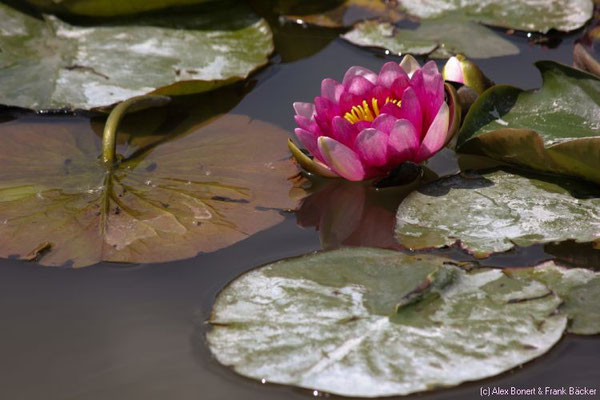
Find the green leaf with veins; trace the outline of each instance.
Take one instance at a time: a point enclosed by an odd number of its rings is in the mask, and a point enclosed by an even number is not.
[[[582,27],[593,16],[593,0],[553,0],[549,1],[529,0],[439,0],[400,0],[401,7],[414,16],[424,19],[431,19],[446,16],[459,16],[488,25],[527,31],[537,31],[545,33],[551,29],[563,31],[571,31]]]
[[[463,248],[479,257],[485,257],[493,253],[511,250],[515,245],[522,246],[573,239],[579,242],[597,242],[600,238],[600,201],[598,190],[582,183],[559,178],[527,177],[499,171],[472,176],[456,176],[434,182],[409,195],[399,206],[396,217],[396,237],[403,246],[413,249],[423,249],[447,246],[458,242]]]
[[[78,124],[45,124],[16,120],[0,124],[0,138],[4,144],[0,151],[0,257],[38,258],[42,265],[58,266],[68,264],[79,267],[103,261],[126,262],[159,262],[186,258],[225,247],[284,220],[279,210],[295,208],[297,202],[288,195],[293,186],[289,179],[297,173],[295,165],[287,159],[286,132],[271,125],[242,116],[230,115],[202,125],[170,141],[146,149],[140,153],[127,151],[131,156],[123,160],[109,173],[97,158],[101,152],[100,139],[92,132],[80,131]]]
[[[539,90],[526,91],[505,85],[498,85],[489,89],[481,95],[469,110],[458,136],[457,149],[461,152],[481,154],[510,163],[541,171],[569,175],[600,183],[600,79],[582,71],[550,61],[540,61],[535,64],[542,73],[543,85]]]
[[[507,269],[505,271],[509,276],[529,281],[536,280],[544,284],[557,294],[564,302],[559,309],[568,316],[570,320],[568,330],[573,333],[585,335],[595,335],[600,333],[600,273],[580,268],[570,269],[559,266],[552,262],[548,262],[535,267]]]
[[[555,313],[561,299],[537,281],[525,282],[508,278],[499,270],[487,270],[468,273],[452,265],[448,259],[432,256],[411,256],[394,251],[363,248],[345,248],[280,261],[246,273],[227,286],[217,297],[210,319],[212,327],[207,336],[209,347],[219,362],[250,378],[291,385],[352,397],[371,397],[401,395],[459,384],[496,375],[544,354],[559,340],[566,326],[566,317]]]
[[[117,24],[98,26],[73,26],[53,16],[45,16],[42,21],[0,3],[0,88],[0,104],[31,108],[36,110],[61,108],[86,109],[108,106],[135,96],[149,93],[175,95],[204,92],[246,78],[252,71],[265,64],[273,50],[272,35],[267,23],[255,15],[242,2],[230,1],[217,7],[207,7],[207,11],[175,15],[139,17]]]
[[[370,20],[358,23],[352,30],[341,36],[355,45],[384,48],[395,54],[429,55],[434,58],[446,58],[458,53],[462,53],[471,58],[486,58],[518,54],[519,50],[515,45],[499,36],[490,29],[462,18],[443,18],[438,20],[424,21],[415,29],[400,29],[387,22],[381,22]],[[479,40],[473,41],[473,37],[477,37]]]

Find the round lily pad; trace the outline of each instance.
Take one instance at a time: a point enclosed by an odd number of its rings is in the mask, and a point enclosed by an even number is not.
[[[158,15],[138,17],[126,22],[100,26],[74,26],[49,15],[42,20],[22,13],[4,4],[0,4],[0,49],[0,104],[16,106],[37,110],[67,108],[74,109],[90,109],[111,105],[135,96],[150,93],[173,95],[203,92],[245,78],[253,71],[266,63],[273,49],[272,34],[266,21],[257,17],[246,5],[238,1],[227,1],[201,12],[162,16]]]
[[[289,179],[299,172],[289,159],[285,144],[287,133],[269,124],[237,115],[229,115],[201,125],[167,142],[131,151],[109,172],[99,159],[101,148],[100,139],[92,132],[79,129],[77,124],[46,124],[16,120],[0,124],[0,138],[4,144],[0,148],[0,257],[13,257],[35,260],[44,265],[81,267],[103,261],[144,263],[182,259],[223,248],[282,221],[281,209],[295,208],[297,202],[288,195],[294,185]]]
[[[413,249],[421,249],[451,245],[458,242],[463,248],[479,257],[488,256],[492,253],[510,250],[516,245],[522,246],[573,239],[579,242],[591,242],[600,240],[600,222],[597,222],[600,203],[597,190],[582,183],[558,178],[528,177],[501,171],[479,175],[461,175],[437,181],[422,188],[408,196],[400,205],[397,212],[396,237],[403,246]]]
[[[536,280],[546,285],[558,295],[564,302],[559,309],[569,317],[568,332],[585,335],[595,335],[600,333],[600,273],[581,268],[568,269],[557,265],[552,261],[538,266],[529,268],[517,268],[505,270],[511,277],[528,280]]]
[[[276,262],[243,275],[227,286],[216,299],[210,321],[212,328],[207,337],[210,348],[218,361],[242,375],[267,382],[292,385],[346,396],[367,397],[401,395],[454,385],[495,375],[522,364],[548,351],[561,337],[566,325],[566,317],[554,313],[561,300],[542,284],[511,279],[498,270],[487,270],[468,273],[450,264],[448,259],[430,256],[411,256],[393,251],[362,248],[345,248]]]

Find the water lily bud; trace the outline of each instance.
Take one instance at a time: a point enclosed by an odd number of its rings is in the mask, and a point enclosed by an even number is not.
[[[475,64],[459,53],[458,56],[450,57],[444,67],[442,73],[445,80],[461,83],[475,90],[478,94],[482,93],[493,84],[483,73],[476,64]]]
[[[346,72],[342,82],[328,78],[323,80],[321,86],[321,96],[316,97],[314,103],[294,103],[295,117],[298,126],[295,130],[296,136],[313,157],[309,158],[292,143],[288,144],[293,154],[301,165],[309,171],[328,176],[338,176],[353,181],[357,181],[386,176],[396,167],[406,161],[419,163],[431,157],[447,144],[456,130],[459,107],[456,103],[456,96],[445,96],[444,80],[435,63],[431,61],[422,66],[409,54],[400,63],[388,62],[376,73],[360,66],[353,66]]]

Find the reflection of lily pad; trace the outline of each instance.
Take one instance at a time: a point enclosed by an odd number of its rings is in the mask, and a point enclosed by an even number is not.
[[[181,259],[227,246],[280,222],[283,218],[277,209],[287,209],[295,206],[288,193],[292,186],[288,179],[296,173],[296,167],[286,159],[286,133],[268,124],[241,116],[225,116],[183,136],[123,160],[111,174],[99,163],[100,141],[95,134],[77,131],[68,125],[50,126],[44,124],[13,121],[0,124],[0,137],[3,143],[0,153],[0,257],[40,258],[40,264],[84,266],[101,261],[136,262],[154,262]]]
[[[396,234],[400,243],[408,248],[419,249],[451,245],[458,242],[469,251],[479,256],[486,256],[492,253],[506,251],[517,245],[521,246],[573,239],[579,242],[597,241],[600,237],[600,198],[589,196],[596,194],[581,183],[555,179],[551,182],[498,171],[474,177],[457,176],[435,182],[408,196],[398,208]],[[590,198],[573,197],[569,192]]]
[[[409,53],[417,55],[431,54],[434,58],[446,58],[459,52],[473,58],[485,58],[518,54],[519,50],[515,45],[498,35],[488,28],[467,20],[447,18],[433,21],[424,21],[414,30],[396,28],[388,22],[365,21],[356,25],[353,30],[341,36],[350,42],[361,46],[378,47],[386,49],[395,54],[402,54]],[[478,40],[473,40],[474,36]]]
[[[576,176],[600,183],[600,80],[584,72],[550,61],[536,63],[542,74],[544,80],[542,88],[537,91],[524,91],[507,85],[498,85],[489,89],[481,95],[468,112],[458,138],[457,149],[462,152],[479,153],[511,163],[519,164],[533,169]]]
[[[581,27],[593,16],[593,0],[554,0],[550,2],[537,0],[436,0],[429,1],[417,0],[401,0],[401,5],[410,14],[425,19],[436,18],[447,15],[459,15],[489,25],[517,29],[527,31],[538,31],[544,33],[551,29],[555,29],[563,31],[571,31]]]
[[[467,273],[446,263],[446,259],[429,256],[415,257],[392,251],[355,248],[322,253],[281,261],[247,273],[226,287],[217,298],[211,317],[212,329],[208,334],[208,343],[217,360],[243,375],[275,383],[288,384],[348,396],[371,397],[406,394],[493,376],[530,360],[544,353],[559,340],[566,325],[565,316],[553,315],[561,300],[539,282],[523,282],[507,278],[499,269]]]
[[[557,266],[552,261],[532,268],[518,268],[505,270],[510,276],[528,280],[537,280],[548,287],[564,301],[559,309],[570,318],[569,331],[577,334],[592,335],[600,333],[600,273],[584,269],[569,269]]]
[[[271,32],[266,22],[258,18],[241,2],[234,1],[197,14],[138,18],[131,24],[84,27],[70,25],[50,15],[41,21],[0,3],[0,49],[0,103],[39,110],[65,107],[87,109],[110,105],[128,98],[147,93],[171,95],[203,92],[245,77],[258,67],[264,65],[273,49]]]

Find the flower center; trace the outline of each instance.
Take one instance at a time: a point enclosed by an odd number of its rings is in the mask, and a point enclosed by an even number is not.
[[[365,99],[360,105],[353,106],[349,112],[345,113],[344,118],[351,123],[356,123],[360,121],[373,121],[380,113],[378,104],[378,100],[372,97],[370,105]],[[392,103],[401,108],[401,101],[387,97],[384,104]]]

